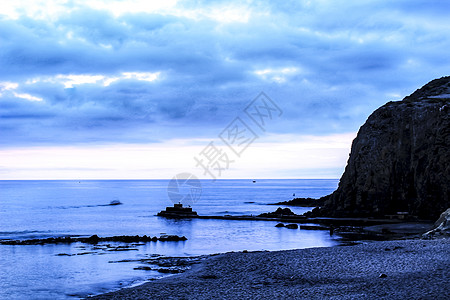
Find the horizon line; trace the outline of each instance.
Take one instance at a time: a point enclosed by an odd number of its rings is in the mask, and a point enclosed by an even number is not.
[[[108,179],[106,178],[100,179],[102,178],[78,179],[52,179],[46,178],[48,179],[0,179],[0,181],[108,181],[119,180],[123,181],[154,180],[170,180],[174,178],[146,178],[148,179],[140,178],[133,179],[121,178],[112,178]],[[208,178],[199,178],[199,180],[204,181],[208,181],[231,180],[340,180],[340,178],[221,178],[215,180]]]

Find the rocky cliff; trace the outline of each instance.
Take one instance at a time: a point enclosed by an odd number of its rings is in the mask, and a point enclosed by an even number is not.
[[[372,216],[377,217],[404,212],[426,219],[436,219],[440,213],[450,207],[449,195],[450,181],[450,77],[444,77],[432,81],[401,101],[389,102],[375,111],[360,129],[352,145],[351,152],[345,171],[340,180],[338,189],[332,194],[321,209],[316,209],[313,215],[342,217],[347,216]]]

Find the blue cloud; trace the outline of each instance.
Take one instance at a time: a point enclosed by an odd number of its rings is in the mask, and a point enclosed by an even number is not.
[[[373,109],[390,100],[401,98],[433,78],[448,75],[450,39],[447,33],[449,23],[444,12],[448,5],[439,1],[414,1],[351,3],[291,1],[247,3],[250,16],[248,21],[225,23],[203,15],[195,17],[183,12],[205,10],[232,5],[228,2],[186,1],[180,3],[176,13],[126,13],[118,16],[105,10],[97,10],[84,6],[74,7],[53,20],[37,19],[22,15],[17,19],[0,18],[0,125],[2,132],[0,143],[4,146],[19,144],[66,144],[88,142],[145,142],[180,137],[216,136],[261,91],[265,91],[284,111],[283,118],[270,129],[274,132],[316,134],[355,131]],[[68,75],[103,76],[105,80],[67,84]],[[128,72],[160,73],[154,81],[123,76]],[[30,97],[41,98],[40,102],[30,101]]]

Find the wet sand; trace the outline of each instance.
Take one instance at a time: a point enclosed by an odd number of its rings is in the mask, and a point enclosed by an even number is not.
[[[140,286],[93,297],[95,299],[267,299],[450,299],[450,238],[437,240],[414,240],[371,242],[358,245],[270,252],[228,253],[211,256],[185,273],[153,281]]]

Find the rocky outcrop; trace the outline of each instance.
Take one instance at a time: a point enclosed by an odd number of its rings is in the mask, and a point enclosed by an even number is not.
[[[125,236],[127,235],[120,236],[104,237],[100,237],[96,235],[93,235],[89,237],[73,237],[69,236],[63,237],[53,237],[42,239],[15,240],[4,240],[0,241],[0,244],[9,245],[33,245],[56,244],[69,244],[78,242],[92,244],[96,244],[100,242],[113,242],[132,243],[145,242],[168,241],[184,241],[188,239],[184,236],[170,235],[162,235],[159,237],[151,237],[146,235],[140,236]]]
[[[291,200],[287,201],[280,202],[268,204],[271,205],[283,205],[288,206],[309,207],[315,207],[322,206],[325,202],[330,196],[331,195],[327,195],[318,199],[310,198],[295,198]]]
[[[312,215],[341,217],[346,216],[368,216],[381,217],[402,212],[424,219],[437,219],[440,213],[450,206],[449,196],[450,182],[450,77],[444,77],[432,81],[401,101],[389,102],[375,111],[361,128],[352,144],[351,153],[344,173],[340,180],[338,189],[331,195],[322,208],[314,210]]]
[[[259,217],[278,218],[282,218],[288,216],[295,216],[295,213],[293,212],[288,208],[283,208],[279,207],[276,211],[268,213],[263,213],[257,216]]]
[[[448,236],[450,236],[450,208],[444,212],[440,215],[439,219],[435,222],[435,224],[434,228],[430,231],[424,234],[424,237]]]

